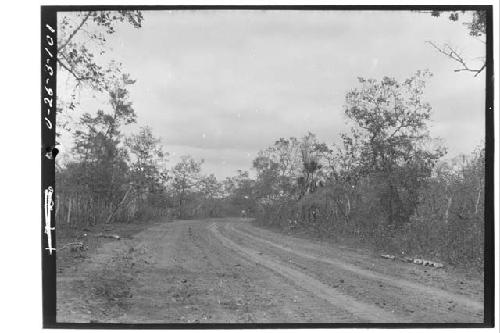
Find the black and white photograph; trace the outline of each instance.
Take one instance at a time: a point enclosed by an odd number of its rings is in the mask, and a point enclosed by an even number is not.
[[[384,325],[431,327],[490,327],[493,323],[493,182],[493,117],[492,6],[407,7],[274,6],[46,7],[42,7],[42,128],[52,133],[52,144],[42,152],[43,171],[50,172],[43,184],[42,241],[45,321],[66,327],[141,324],[196,328],[225,327],[377,327]]]

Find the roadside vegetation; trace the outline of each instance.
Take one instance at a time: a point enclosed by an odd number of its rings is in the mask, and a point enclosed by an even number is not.
[[[379,79],[359,78],[359,84],[346,93],[343,113],[351,127],[334,143],[320,142],[313,133],[304,133],[303,137],[281,138],[257,154],[252,166],[255,176],[241,169],[235,176],[221,180],[202,173],[203,161],[185,155],[172,167],[168,167],[169,154],[151,128],[144,126],[135,134],[123,135],[124,128],[139,121],[129,94],[129,88],[136,81],[116,63],[102,64],[95,62],[106,50],[102,45],[102,53],[94,56],[85,45],[90,41],[103,45],[108,35],[113,33],[116,24],[131,24],[137,28],[141,27],[142,13],[126,12],[82,13],[79,23],[61,19],[59,61],[61,69],[73,77],[76,90],[85,87],[108,95],[107,111],[91,110],[82,114],[71,129],[73,140],[71,159],[58,164],[56,172],[56,220],[61,232],[117,223],[137,223],[163,217],[171,219],[185,219],[234,216],[254,217],[257,224],[285,230],[306,230],[334,240],[348,239],[393,253],[422,256],[455,265],[467,265],[482,270],[484,242],[484,214],[485,148],[481,146],[469,154],[445,159],[446,149],[437,139],[429,136],[428,126],[432,120],[431,105],[425,102],[425,85],[432,75],[427,71],[419,71],[402,82],[388,76]],[[60,118],[78,108],[76,98],[58,101]],[[472,27],[477,31],[485,28],[477,24]]]

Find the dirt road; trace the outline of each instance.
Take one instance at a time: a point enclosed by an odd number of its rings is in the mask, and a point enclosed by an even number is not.
[[[429,268],[380,258],[365,251],[280,234],[256,227],[245,219],[194,220],[159,223],[131,238],[106,243],[92,256],[80,264],[57,274],[57,322],[169,323],[292,323],[296,322],[361,323],[369,322],[384,323],[400,322],[433,323],[455,322],[470,323],[483,321],[483,282],[439,269]]]

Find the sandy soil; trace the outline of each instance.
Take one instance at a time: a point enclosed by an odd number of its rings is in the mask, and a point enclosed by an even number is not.
[[[57,285],[57,322],[168,323],[341,323],[390,322],[413,323],[479,323],[483,321],[483,281],[449,271],[383,259],[367,251],[344,247],[323,241],[314,241],[273,232],[252,225],[248,219],[212,219],[208,220],[166,222],[153,225],[149,228],[128,238],[104,243],[86,259],[77,264],[58,268]]]

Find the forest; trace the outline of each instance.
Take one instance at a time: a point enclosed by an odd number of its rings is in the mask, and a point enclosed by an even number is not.
[[[137,223],[154,219],[192,219],[237,216],[252,217],[255,224],[288,232],[306,232],[339,242],[347,241],[398,254],[417,255],[455,265],[467,265],[482,270],[484,253],[484,223],[485,149],[484,144],[468,154],[450,159],[442,142],[430,136],[428,127],[432,122],[432,106],[425,101],[426,82],[433,76],[428,70],[421,70],[404,80],[387,77],[375,78],[358,78],[358,84],[345,93],[344,109],[330,112],[343,112],[350,128],[334,142],[321,142],[314,133],[302,133],[302,137],[278,138],[258,152],[248,170],[238,170],[235,176],[222,179],[202,172],[204,160],[184,155],[177,164],[168,167],[169,147],[162,144],[161,133],[154,133],[151,127],[143,126],[134,134],[123,134],[126,127],[139,122],[128,90],[136,81],[117,64],[106,68],[96,65],[93,53],[76,36],[84,23],[92,21],[98,32],[90,38],[102,44],[117,24],[131,24],[136,28],[141,28],[142,14],[136,11],[124,11],[116,14],[92,12],[82,14],[82,24],[72,26],[62,19],[58,55],[59,67],[74,77],[75,83],[106,94],[110,111],[89,110],[80,114],[71,132],[73,143],[69,160],[56,165],[56,222],[60,229],[85,228],[100,224],[123,223]],[[59,115],[73,111],[76,101],[58,102]],[[484,19],[476,15],[476,25],[471,26],[471,33],[484,33]]]

